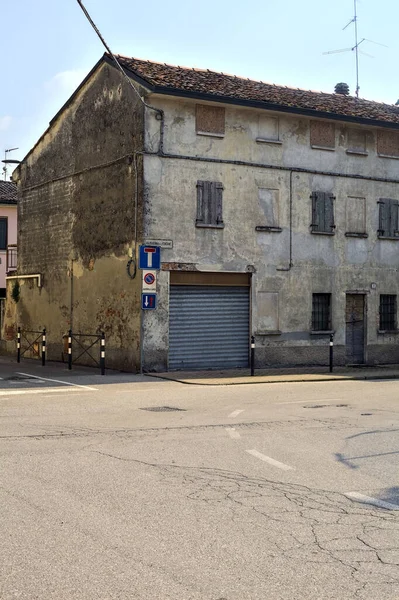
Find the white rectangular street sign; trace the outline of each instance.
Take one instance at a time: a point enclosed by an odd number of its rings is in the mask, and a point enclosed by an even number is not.
[[[172,249],[173,247],[173,242],[172,240],[158,239],[150,239],[152,240],[147,240],[146,239],[145,244],[149,246],[158,246],[163,249]]]
[[[142,288],[143,292],[156,292],[157,271],[147,270],[143,270],[142,273],[143,273],[142,280]]]

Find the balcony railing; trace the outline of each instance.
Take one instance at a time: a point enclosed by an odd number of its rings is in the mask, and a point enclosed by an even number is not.
[[[11,244],[7,246],[6,261],[6,269],[7,273],[14,272],[17,268],[17,245],[15,244]]]

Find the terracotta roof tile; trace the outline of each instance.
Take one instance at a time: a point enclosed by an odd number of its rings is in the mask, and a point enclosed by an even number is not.
[[[17,187],[15,183],[6,181],[0,181],[0,204],[17,204]]]
[[[277,107],[299,109],[319,113],[335,115],[365,120],[385,122],[399,124],[399,106],[391,105],[343,95],[311,91],[265,83],[222,73],[206,70],[175,66],[126,57],[118,56],[120,63],[139,77],[147,82],[152,87],[165,92],[169,90],[181,93],[204,94],[220,99],[227,99],[239,102],[256,102],[275,105]]]

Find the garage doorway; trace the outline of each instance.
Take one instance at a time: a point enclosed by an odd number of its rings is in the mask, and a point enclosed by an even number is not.
[[[231,368],[248,367],[249,360],[250,291],[249,278],[246,274],[200,273],[171,273],[169,316],[169,370]]]

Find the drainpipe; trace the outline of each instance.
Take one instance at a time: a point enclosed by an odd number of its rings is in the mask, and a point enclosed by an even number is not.
[[[285,272],[290,271],[293,266],[293,256],[292,245],[292,227],[293,205],[293,182],[292,180],[293,176],[293,172],[294,171],[290,170],[289,185],[289,266],[284,268],[276,268],[276,271]]]
[[[41,274],[30,274],[28,275],[20,275],[6,276],[6,280],[12,280],[19,279],[17,280],[28,279],[37,279],[38,281],[38,287],[40,288],[42,287],[41,280]]]

